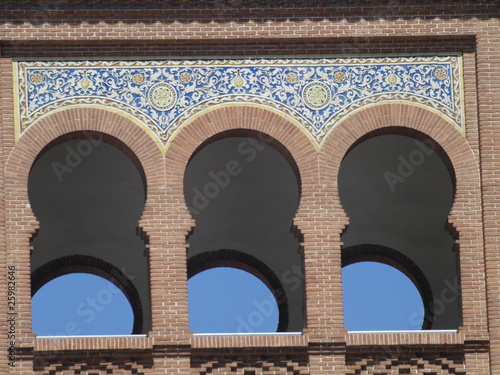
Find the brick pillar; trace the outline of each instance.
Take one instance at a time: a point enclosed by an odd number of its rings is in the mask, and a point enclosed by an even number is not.
[[[341,245],[340,236],[345,225],[345,216],[340,207],[335,205],[335,188],[331,181],[321,181],[325,184],[318,183],[307,188],[311,191],[304,191],[304,195],[309,194],[314,198],[309,200],[307,196],[303,197],[296,222],[301,230],[303,236],[306,306],[306,327],[305,331],[311,335],[329,336],[344,333],[343,320],[341,271]]]
[[[153,348],[155,373],[184,374],[190,374],[190,360],[189,356],[191,333],[188,329],[188,314],[187,291],[186,236],[191,228],[192,222],[184,203],[183,188],[169,178],[165,186],[155,186],[149,195],[141,224],[149,239],[149,244],[151,292],[152,327],[151,336],[154,341]],[[165,169],[164,165],[157,165],[158,170]]]
[[[500,199],[498,191],[500,187],[500,176],[498,172],[500,165],[500,87],[499,79],[500,75],[500,39],[498,33],[498,20],[492,19],[488,22],[484,22],[482,26],[485,33],[478,35],[476,40],[478,89],[479,125],[481,153],[482,177],[483,216],[486,264],[488,311],[488,320],[490,332],[491,373],[500,373],[500,240],[499,236],[500,228],[500,219],[498,215],[500,208]]]
[[[4,181],[5,155],[7,155],[7,149],[6,134],[10,129],[13,122],[12,107],[9,106],[11,100],[5,100],[9,95],[2,96],[0,107],[0,119],[2,127],[0,133],[0,182],[1,186],[0,191],[0,207],[3,207],[0,211],[0,262],[2,273],[2,285],[7,285],[7,268],[5,255],[6,253],[6,245],[5,218]],[[3,342],[7,340],[6,346],[2,345],[2,347],[9,347],[10,340],[7,337],[7,323],[5,318],[8,308],[6,301],[6,292],[4,291],[0,299],[2,304],[0,311],[2,318],[0,321],[0,334]],[[0,58],[0,71],[3,77],[7,77],[8,73],[11,69],[11,63],[10,59]],[[0,372],[4,373],[8,373],[8,359],[5,354],[0,357]],[[0,88],[5,94],[4,90],[8,90],[7,85],[8,80],[4,79],[0,81]]]
[[[0,211],[0,262],[2,273],[2,285],[8,285],[7,280],[6,249],[5,215],[4,184],[4,178],[5,158],[8,153],[8,144],[7,140],[9,129],[12,136],[12,131],[13,117],[12,112],[13,108],[10,106],[9,91],[7,78],[0,81],[0,88],[4,94],[0,106],[1,129],[0,134],[0,182],[1,186],[0,191],[0,207],[2,207]],[[0,312],[2,317],[0,321],[0,334],[2,338],[2,342],[7,341],[6,345],[2,345],[2,347],[9,347],[11,340],[7,338],[7,332],[8,328],[6,319],[8,308],[6,300],[6,291],[4,291],[0,299],[1,303]],[[0,58],[0,71],[3,77],[8,77],[11,67],[11,59]],[[0,372],[4,373],[8,373],[8,359],[5,354],[0,357]]]
[[[341,235],[347,223],[347,218],[339,202],[337,187],[336,171],[331,166],[331,160],[335,157],[327,152],[316,156],[318,161],[315,166],[309,170],[310,174],[309,179],[303,180],[301,204],[295,222],[303,236],[306,324],[303,332],[308,336],[309,344],[309,361],[311,374],[345,374],[345,332],[343,317],[341,269]]]
[[[12,59],[6,58],[0,61],[0,71],[3,78],[0,82],[1,93],[2,141],[2,151],[3,155],[0,176],[4,177],[2,187],[1,204],[3,208],[0,220],[2,224],[2,236],[0,242],[2,247],[1,258],[2,279],[6,280],[2,294],[2,333],[2,340],[6,340],[7,347],[11,347],[11,341],[15,349],[15,367],[9,366],[5,367],[6,354],[2,353],[0,361],[0,370],[5,369],[5,373],[33,374],[32,357],[34,335],[31,332],[31,296],[30,273],[30,239],[36,227],[36,223],[28,201],[15,199],[19,191],[27,188],[27,174],[13,172],[18,167],[10,168],[10,173],[4,175],[7,162],[15,141],[13,88],[11,78],[13,76]],[[10,284],[14,289],[10,296],[15,305],[7,303],[9,281],[13,281],[16,285]],[[5,329],[11,327],[15,331],[9,331],[16,336],[8,338]],[[6,327],[4,323],[11,320]],[[10,274],[6,271],[11,268]],[[8,280],[9,275],[13,278]]]

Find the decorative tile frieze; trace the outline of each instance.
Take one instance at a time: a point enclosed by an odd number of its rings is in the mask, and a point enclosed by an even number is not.
[[[425,107],[447,119],[460,133],[465,134],[462,97],[461,56],[457,54],[450,55],[365,57],[252,59],[193,59],[143,60],[19,61],[15,63],[18,110],[18,138],[36,121],[53,111],[74,106],[100,106],[126,113],[147,129],[162,147],[166,148],[174,135],[197,114],[222,105],[249,105],[265,107],[284,116],[296,124],[320,147],[329,131],[351,113],[363,107],[389,102],[402,102]]]

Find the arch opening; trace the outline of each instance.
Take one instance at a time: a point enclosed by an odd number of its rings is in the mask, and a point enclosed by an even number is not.
[[[279,313],[278,303],[270,289],[258,278],[250,273],[237,268],[229,267],[215,267],[196,274],[188,280],[190,328],[194,333],[261,333],[278,331]]]
[[[128,299],[121,289],[105,278],[88,273],[69,273],[53,279],[42,286],[32,297],[33,325],[33,331],[39,336],[68,336],[91,335],[127,335],[132,333],[135,319],[132,307]]]
[[[289,324],[289,308],[287,296],[284,286],[272,269],[258,259],[250,255],[238,251],[225,249],[223,250],[205,252],[188,259],[188,280],[196,275],[207,270],[227,268],[236,269],[247,273],[258,279],[267,290],[260,287],[260,300],[265,302],[266,306],[272,300],[273,310],[276,303],[278,318],[277,328],[273,331],[282,332],[286,332]],[[191,293],[199,293],[197,285],[191,287]],[[272,293],[273,299],[268,298],[268,290]],[[253,328],[247,328],[247,332],[252,332]],[[225,274],[221,274],[223,278]],[[198,312],[194,311],[195,315]]]
[[[402,272],[393,267],[383,263],[368,261],[362,261],[345,266],[342,270],[343,288],[343,300],[345,327],[350,331],[378,331],[397,330],[401,331],[420,330],[424,324],[424,304],[416,285]]]
[[[430,286],[428,292],[420,290],[425,304],[423,314],[425,329],[457,329],[461,322],[458,250],[455,241],[459,234],[448,224],[448,217],[454,199],[455,179],[451,163],[442,149],[432,140],[420,133],[401,128],[389,128],[370,133],[351,147],[341,163],[338,178],[340,200],[349,218],[349,224],[342,236],[344,254],[350,248],[366,245],[391,249],[409,259],[422,273]],[[358,257],[358,261],[369,261],[372,255]],[[386,258],[391,260],[392,252]],[[445,294],[446,299],[439,297]]]
[[[194,152],[186,168],[184,176],[184,193],[187,206],[196,223],[193,232],[188,238],[188,263],[192,258],[209,254],[215,255],[214,262],[227,260],[219,249],[234,249],[236,257],[230,258],[232,262],[245,263],[248,255],[271,270],[281,285],[279,291],[271,284],[273,295],[283,295],[288,305],[287,311],[280,310],[280,330],[293,331],[301,331],[304,323],[303,312],[302,261],[299,252],[299,242],[292,230],[292,223],[300,198],[300,178],[298,170],[286,148],[269,136],[244,130],[223,132],[206,141]],[[283,329],[283,313],[287,314],[287,327]]]
[[[145,249],[147,240],[138,236],[137,224],[144,208],[146,196],[145,174],[138,159],[129,148],[116,138],[98,132],[73,132],[58,138],[46,146],[33,163],[28,180],[28,192],[31,206],[40,224],[40,229],[32,239],[31,269],[33,275],[39,268],[49,271],[49,279],[60,275],[61,270],[56,265],[60,259],[73,259],[72,272],[85,272],[89,269],[99,269],[88,259],[97,259],[112,266],[120,274],[124,275],[137,291],[134,315],[142,318],[135,319],[133,333],[149,332],[151,326],[149,288],[148,259]],[[35,292],[41,286],[32,284],[32,288]],[[38,282],[34,276],[32,282]]]

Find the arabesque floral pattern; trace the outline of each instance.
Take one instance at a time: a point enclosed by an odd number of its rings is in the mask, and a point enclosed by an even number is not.
[[[461,95],[461,57],[457,54],[443,56],[351,57],[319,59],[255,59],[115,61],[82,60],[78,61],[18,61],[19,136],[40,117],[52,111],[66,106],[99,105],[118,109],[130,114],[147,125],[155,136],[166,144],[178,128],[194,114],[220,104],[250,103],[270,107],[298,123],[320,145],[330,129],[355,109],[372,104],[390,101],[408,102],[428,107],[449,119],[461,133],[465,133]]]

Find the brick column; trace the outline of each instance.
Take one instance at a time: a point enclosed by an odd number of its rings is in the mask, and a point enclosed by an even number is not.
[[[14,145],[14,110],[12,75],[12,59],[2,59],[0,69],[2,76],[0,86],[2,94],[2,150],[5,156],[1,167],[4,178],[3,190],[5,198],[1,206],[5,208],[3,212],[5,216],[5,240],[1,263],[4,281],[8,275],[7,270],[10,266],[14,272],[10,275],[15,277],[15,305],[12,311],[7,303],[7,281],[4,285],[6,289],[2,292],[3,310],[2,323],[12,318],[12,326],[15,330],[15,338],[8,339],[7,343],[14,341],[16,350],[15,367],[8,366],[6,372],[20,374],[33,374],[32,356],[34,341],[34,336],[31,332],[31,297],[30,274],[30,239],[36,228],[36,223],[28,201],[17,198],[21,190],[27,192],[27,175],[21,171],[20,165],[16,164],[4,175]],[[8,337],[2,334],[2,341]],[[2,352],[2,361],[5,356]]]
[[[0,89],[3,94],[0,106],[0,119],[2,127],[0,133],[0,182],[1,186],[0,191],[0,261],[2,276],[2,285],[7,285],[7,267],[5,253],[6,255],[6,245],[5,240],[6,236],[5,227],[5,211],[4,188],[4,178],[5,158],[8,153],[8,143],[6,138],[9,132],[13,135],[11,127],[13,123],[12,108],[10,105],[11,100],[9,94],[8,81],[9,72],[11,72],[11,59],[0,58],[0,68],[1,76],[5,78],[0,81]],[[2,317],[0,321],[0,334],[2,338],[2,342],[7,342],[1,348],[8,348],[11,340],[7,338],[7,332],[8,328],[6,319],[7,315],[8,307],[6,299],[6,291],[3,291],[0,300],[2,305],[0,308],[0,313]],[[7,354],[3,352],[0,358],[0,372],[4,373],[8,373],[8,361]]]
[[[479,123],[482,175],[483,217],[486,265],[488,309],[488,319],[490,335],[491,373],[500,373],[500,236],[500,219],[498,215],[500,208],[500,198],[498,190],[500,189],[500,176],[498,172],[500,167],[500,42],[498,20],[492,19],[488,22],[484,22],[482,26],[484,32],[478,35],[476,40],[477,62]]]
[[[339,334],[343,336],[345,330],[343,326],[342,287],[341,278],[341,245],[340,236],[347,223],[345,215],[336,198],[336,181],[332,181],[318,173],[316,176],[317,182],[304,188],[302,200],[297,217],[295,222],[301,230],[303,237],[306,306],[306,327],[304,331],[312,337],[330,338]]]

